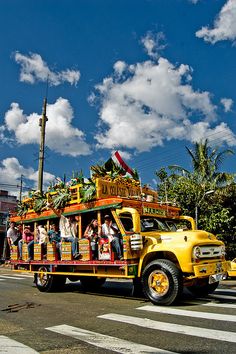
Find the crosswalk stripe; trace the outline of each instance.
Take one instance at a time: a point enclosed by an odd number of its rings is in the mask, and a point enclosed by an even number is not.
[[[236,304],[221,303],[217,303],[211,302],[207,304],[202,304],[205,306],[220,307],[226,308],[230,308],[234,309],[236,308]]]
[[[10,279],[19,280],[24,279],[26,278],[13,276],[8,276],[0,275],[0,278],[6,279]]]
[[[208,306],[215,307],[230,308],[234,309],[236,308],[236,304],[225,303],[211,302],[206,302],[204,303],[200,301],[186,301],[182,304],[184,305],[188,305],[191,306],[191,305]]]
[[[0,335],[1,348],[0,351],[1,353],[10,354],[37,354],[38,352],[31,348],[19,342],[2,335]]]
[[[236,322],[236,316],[232,315],[222,314],[203,312],[187,310],[172,308],[150,305],[144,305],[146,306],[139,307],[136,309],[152,312],[161,313],[171,315],[185,316],[199,318],[209,319],[221,321]]]
[[[215,292],[220,293],[234,293],[236,297],[236,290],[232,289],[226,289],[220,288],[222,289],[216,289]]]
[[[20,277],[28,278],[32,278],[33,276],[33,274],[23,273],[18,273],[20,274],[15,273],[12,275],[8,273],[6,274],[0,274],[0,278],[2,275],[6,276],[11,277],[9,276],[17,277],[22,278]]]
[[[213,330],[205,328],[196,327],[184,325],[175,324],[156,321],[145,318],[140,318],[131,316],[121,315],[111,313],[103,315],[97,317],[101,318],[119,322],[131,324],[131,325],[135,325],[140,327],[163,331],[176,333],[181,334],[194,336],[198,337],[211,339],[224,341],[229,342],[236,343],[236,337],[235,332],[229,332],[218,330]]]
[[[132,342],[114,337],[90,331],[75,327],[67,325],[57,325],[59,326],[49,327],[45,329],[54,332],[72,337],[87,343],[101,348],[108,349],[115,352],[127,354],[150,353],[176,354],[173,352],[167,351],[157,348],[144,345],[137,343]]]
[[[209,294],[208,297],[209,298],[198,298],[200,299],[204,299],[204,300],[208,299],[208,300],[212,298],[214,299],[229,300],[236,300],[236,296],[224,295],[213,294]]]

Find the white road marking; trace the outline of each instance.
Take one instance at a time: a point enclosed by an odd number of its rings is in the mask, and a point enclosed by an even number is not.
[[[31,348],[21,343],[2,335],[0,335],[0,337],[1,347],[0,352],[6,354],[37,354],[38,352]]]
[[[153,353],[174,354],[174,352],[166,351],[161,349],[148,346],[137,343],[132,342],[114,337],[86,330],[79,328],[66,325],[57,325],[59,326],[49,327],[45,329],[61,334],[72,337],[87,343],[101,348],[108,349],[115,352],[127,354],[127,353],[131,354],[146,353]]]
[[[222,314],[203,312],[195,311],[179,309],[169,307],[165,307],[150,305],[144,305],[146,306],[139,307],[136,309],[147,311],[172,315],[184,316],[198,318],[210,319],[220,321],[236,322],[236,316],[232,315]]]
[[[32,277],[32,275],[22,273],[18,274],[14,273],[12,275],[8,273],[9,274],[0,274],[0,276],[11,276],[12,278],[12,276],[20,278]]]
[[[202,304],[205,306],[220,307],[226,308],[230,308],[234,309],[236,308],[236,304],[220,303],[219,303],[210,302],[206,304]]]
[[[236,337],[235,332],[229,332],[218,330],[213,330],[205,328],[196,327],[184,325],[175,324],[156,321],[145,318],[140,318],[131,316],[121,315],[110,313],[112,314],[106,314],[97,317],[100,318],[111,320],[138,326],[140,327],[163,331],[170,332],[198,337],[211,339],[229,342],[236,343]]]
[[[7,279],[12,279],[17,280],[26,279],[22,277],[10,276],[0,275],[0,278]]]
[[[207,300],[208,298],[208,300],[212,298],[214,299],[229,300],[236,300],[236,296],[224,295],[213,294],[209,294]],[[200,299],[206,300],[206,298],[197,298]]]
[[[236,290],[232,289],[220,288],[218,289],[217,289],[213,292],[222,293],[222,292],[229,293],[234,293],[236,297]]]
[[[183,303],[183,306],[187,305],[189,306],[193,305],[206,306],[216,307],[229,308],[235,309],[236,308],[236,304],[224,303],[212,302],[208,302],[204,303],[199,301],[187,301]]]

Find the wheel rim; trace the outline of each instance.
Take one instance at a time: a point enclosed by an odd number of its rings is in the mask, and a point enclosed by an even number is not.
[[[47,272],[47,268],[45,267],[38,268],[40,273],[38,273],[37,280],[38,285],[43,286],[43,288],[46,284],[47,285],[49,277],[49,275],[45,272]]]
[[[154,295],[163,296],[168,292],[170,284],[169,285],[169,280],[167,276],[164,272],[160,270],[156,270],[151,273],[150,274],[148,278],[148,285],[150,290]]]

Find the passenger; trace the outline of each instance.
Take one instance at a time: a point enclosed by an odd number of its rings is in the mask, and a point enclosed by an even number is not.
[[[88,238],[90,241],[91,248],[92,252],[92,259],[97,259],[98,257],[98,221],[97,219],[93,219],[89,224],[86,229],[84,233],[84,237]]]
[[[78,259],[82,256],[78,253],[78,241],[77,232],[78,234],[77,222],[72,216],[66,217],[63,215],[61,215],[59,224],[61,237],[61,241],[67,242],[71,242],[72,244],[72,254],[74,259]]]
[[[63,242],[71,242],[72,250],[72,254],[74,259],[78,259],[82,256],[78,253],[78,239],[77,235],[78,231],[77,222],[73,216],[70,216],[66,217],[59,211],[53,207],[52,203],[47,204],[54,212],[58,217],[60,217],[59,225],[61,240]]]
[[[13,221],[12,223],[11,221],[10,226],[7,231],[7,239],[10,250],[13,245],[17,246],[19,241],[21,238],[21,234],[16,226],[16,225]]]
[[[59,254],[61,256],[60,248],[61,246],[61,239],[60,234],[56,225],[55,224],[51,224],[50,226],[50,230],[48,231],[49,241],[50,243],[54,243],[55,244]]]
[[[22,239],[18,242],[19,258],[22,259],[22,251],[23,243],[29,244],[33,239],[34,241],[34,235],[30,230],[30,226],[27,226],[27,224],[24,228],[23,234],[22,235]]]
[[[120,239],[118,233],[118,228],[116,224],[112,222],[110,215],[105,215],[104,220],[104,222],[101,227],[101,236],[104,237],[108,238],[111,244],[113,249],[116,253],[119,260],[123,260],[120,242]]]
[[[42,224],[37,226],[37,230],[36,243],[33,239],[28,245],[28,251],[29,257],[28,261],[33,260],[34,254],[34,244],[37,243],[43,245],[43,249],[45,250],[45,247],[48,241],[48,237],[47,232]]]

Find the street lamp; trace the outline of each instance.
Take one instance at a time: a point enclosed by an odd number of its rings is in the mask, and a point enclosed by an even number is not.
[[[200,204],[203,200],[205,196],[211,194],[215,192],[214,190],[208,190],[210,191],[206,191],[203,195],[202,197],[198,202],[195,207],[195,225],[197,231],[198,225],[198,208]]]

